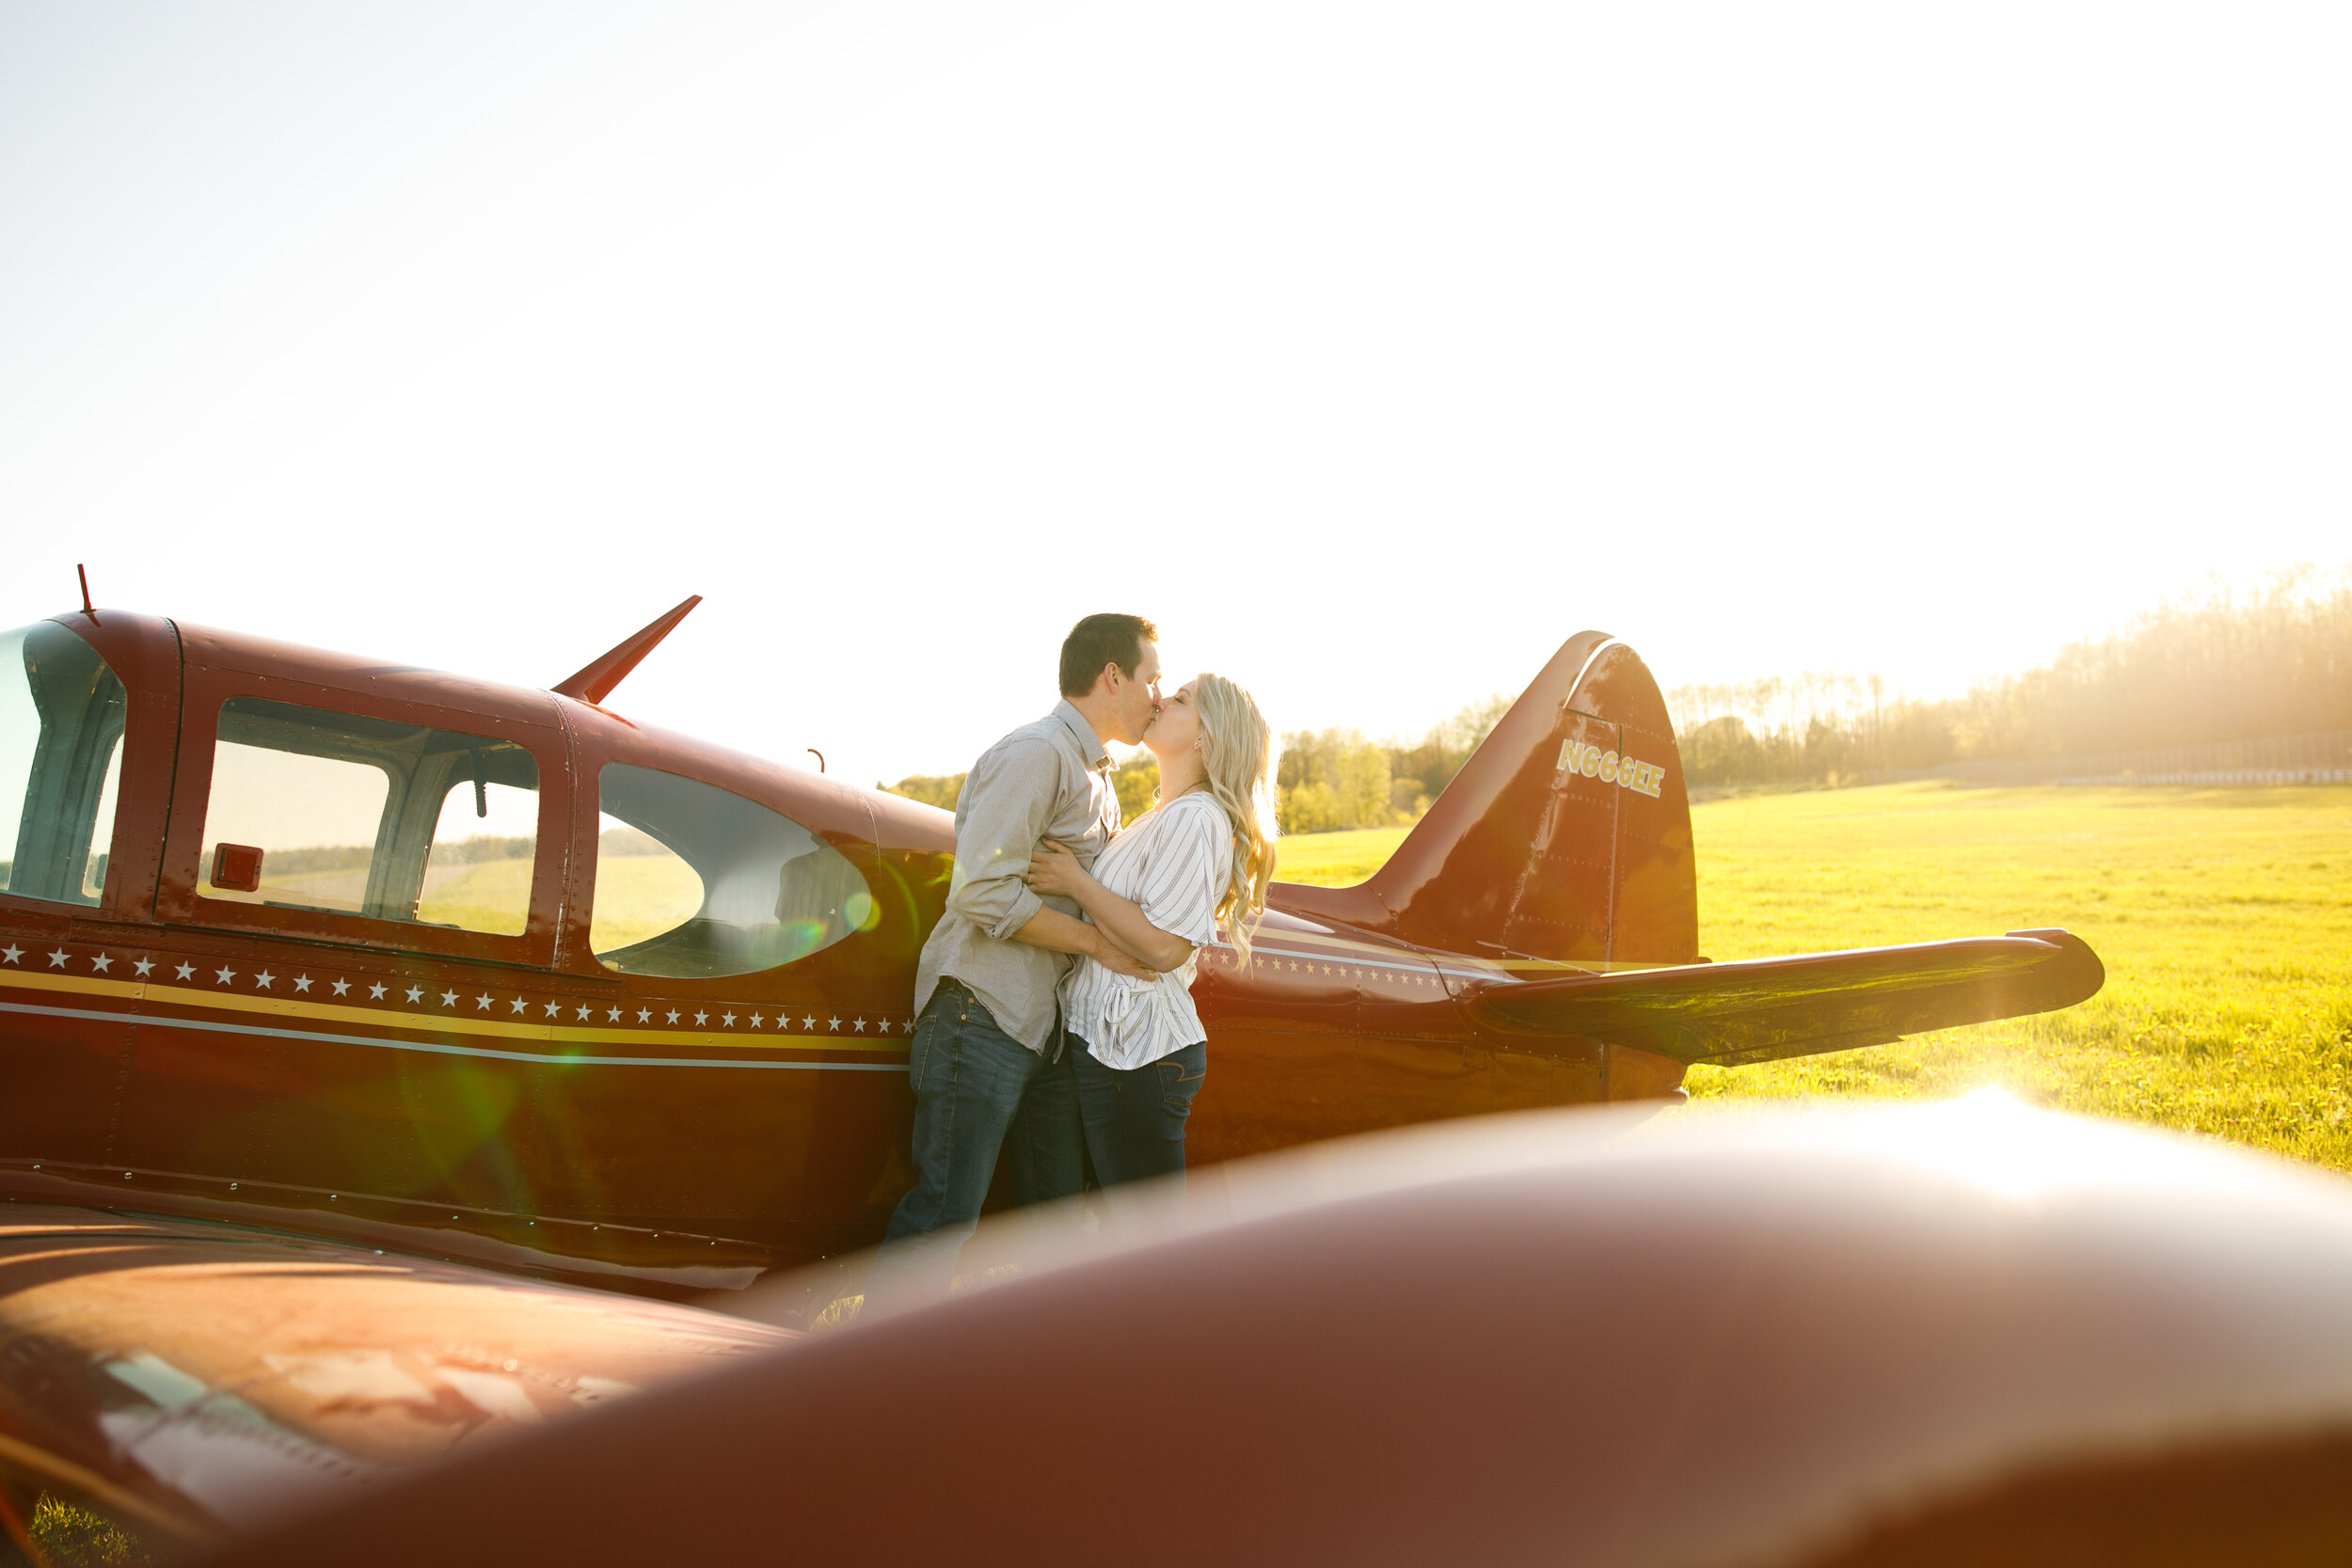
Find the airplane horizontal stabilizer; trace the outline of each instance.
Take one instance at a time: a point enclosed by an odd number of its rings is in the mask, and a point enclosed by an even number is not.
[[[2062,1008],[2093,995],[2105,982],[2104,967],[2088,944],[2062,929],[2038,929],[1991,937],[1597,974],[1574,974],[1526,982],[1493,981],[1464,996],[1463,1006],[1478,1023],[1500,1032],[1525,1036],[1585,1038],[1658,1053],[1690,1064],[1736,1065],[1888,1042],[1906,1035]]]

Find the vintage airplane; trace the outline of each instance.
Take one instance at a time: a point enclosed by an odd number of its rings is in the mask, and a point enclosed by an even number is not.
[[[660,1291],[713,1288],[872,1240],[901,1189],[913,963],[944,899],[954,841],[947,813],[638,725],[600,705],[693,603],[691,599],[550,691],[523,690],[111,610],[72,613],[0,638],[0,808],[19,820],[0,909],[0,1006],[7,1020],[0,1176],[18,1196],[240,1221]],[[1356,888],[1276,885],[1249,968],[1213,953],[1199,982],[1213,1064],[1190,1135],[1200,1163],[1348,1132],[1479,1112],[1672,1094],[1690,1062],[1741,1062],[1882,1042],[1922,1030],[2070,1006],[2098,990],[2103,970],[2081,941],[2056,931],[1712,965],[1699,956],[1690,816],[1670,721],[1645,664],[1625,644],[1587,632],[1565,643],[1378,874]],[[687,897],[624,927],[665,873]],[[511,835],[483,835],[494,795]]]
[[[0,1466],[65,1465],[128,1508],[194,1495],[101,1431],[121,1400],[201,1411],[225,1385],[184,1365],[225,1355],[332,1415],[372,1389],[424,1389],[453,1432],[506,1401],[514,1417],[652,1379],[622,1340],[718,1353],[764,1343],[684,1308],[591,1297],[616,1326],[529,1389],[509,1389],[525,1329],[483,1327],[460,1361],[381,1363],[397,1313],[348,1282],[398,1258],[404,1288],[485,1291],[509,1318],[580,1293],[529,1278],[680,1298],[871,1243],[908,1181],[905,1066],[914,958],[946,897],[954,840],[947,813],[640,725],[603,705],[612,689],[698,601],[689,600],[551,690],[526,690],[89,606],[0,637],[0,811],[18,822],[0,893],[1,1281],[38,1279],[41,1330],[0,1311]],[[2089,946],[2059,930],[1716,964],[1699,956],[1690,813],[1671,724],[1652,678],[1631,648],[1590,631],[1566,641],[1376,876],[1352,889],[1277,884],[1249,964],[1215,951],[1198,981],[1212,1064],[1189,1137],[1197,1164],[1381,1128],[1493,1111],[1674,1096],[1689,1063],[1748,1063],[2073,1005],[2104,981]],[[237,1275],[233,1322],[310,1339],[154,1351],[215,1309],[175,1288],[104,1294],[164,1256]],[[104,1320],[108,1349],[59,1350],[63,1324]],[[353,1443],[389,1465],[410,1451],[374,1429]]]

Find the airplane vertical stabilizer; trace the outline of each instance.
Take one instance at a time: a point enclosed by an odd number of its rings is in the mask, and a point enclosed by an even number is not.
[[[1563,644],[1378,873],[1353,889],[1279,887],[1277,903],[1298,913],[1335,919],[1433,948],[1601,966],[1689,963],[1698,958],[1694,864],[1688,800],[1673,728],[1657,686],[1638,654],[1601,632],[1583,632]]]

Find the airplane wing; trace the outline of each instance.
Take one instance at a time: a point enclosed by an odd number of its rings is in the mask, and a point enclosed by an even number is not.
[[[1466,1010],[1481,1025],[1510,1035],[1593,1039],[1662,1054],[1684,1062],[1728,1066],[1883,1043],[1915,1033],[2062,1008],[2094,994],[2104,983],[2104,967],[2088,943],[2061,929],[2036,929],[1993,937],[1485,985],[1462,998]]]
[[[645,1389],[707,1372],[794,1339],[794,1334],[697,1308],[243,1226],[12,1200],[0,1207],[0,1562],[16,1562],[35,1499],[46,1492],[144,1544],[130,1560],[167,1560],[487,1444]],[[102,1559],[50,1553],[56,1563]]]

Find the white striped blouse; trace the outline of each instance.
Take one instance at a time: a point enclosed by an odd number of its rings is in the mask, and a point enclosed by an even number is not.
[[[1151,924],[1195,945],[1184,964],[1147,981],[1115,974],[1089,957],[1078,959],[1061,983],[1061,1003],[1066,1025],[1104,1065],[1131,1071],[1206,1037],[1190,994],[1200,948],[1216,939],[1216,907],[1230,879],[1234,847],[1232,825],[1212,795],[1197,789],[1159,805],[1112,840],[1099,854],[1091,872],[1106,890],[1136,902]]]

